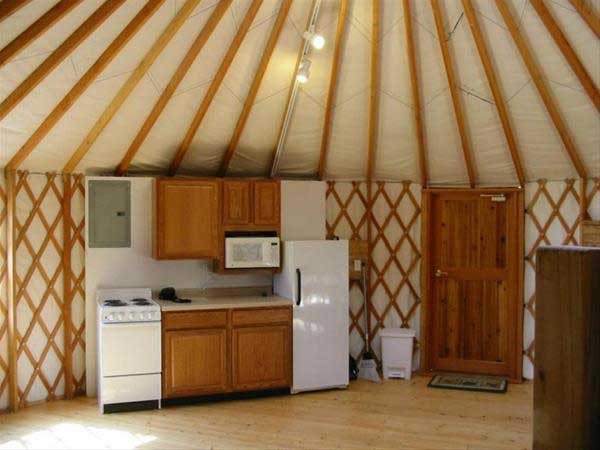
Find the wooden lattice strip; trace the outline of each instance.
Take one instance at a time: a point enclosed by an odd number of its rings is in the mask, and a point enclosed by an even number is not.
[[[84,289],[85,269],[83,261],[79,260],[77,265],[79,268],[77,272],[75,262],[78,257],[81,259],[85,250],[85,244],[83,233],[85,222],[85,199],[84,178],[81,173],[67,178],[70,184],[66,192],[70,193],[70,212],[69,217],[65,217],[69,233],[68,238],[69,248],[64,250],[70,252],[71,258],[67,276],[70,284],[69,297],[71,315],[70,316],[70,327],[68,341],[70,347],[71,363],[71,375],[73,390],[72,395],[79,395],[85,393],[85,360],[74,361],[78,358],[85,358],[85,342],[84,338],[85,326],[85,294]],[[74,314],[76,300],[82,303],[82,315],[78,317]],[[82,372],[78,376],[73,368],[78,365],[82,367]],[[81,350],[78,355],[77,349]]]
[[[60,258],[63,250],[60,236],[56,237],[62,218],[60,207],[53,218],[47,219],[48,209],[53,199],[60,206],[63,194],[56,183],[56,174],[46,174],[45,182],[40,193],[36,195],[31,188],[30,178],[38,176],[23,172],[18,174],[15,195],[17,199],[29,200],[31,207],[25,220],[21,224],[18,217],[14,218],[16,235],[15,246],[15,253],[18,257],[17,249],[23,248],[32,260],[23,277],[15,272],[15,282],[16,288],[15,303],[24,302],[32,314],[31,322],[24,335],[19,329],[16,334],[18,345],[17,358],[27,357],[32,367],[32,371],[22,390],[22,380],[20,380],[18,404],[22,406],[27,404],[36,379],[40,380],[46,391],[46,399],[53,399],[61,396],[56,391],[64,374],[64,353],[57,335],[63,325],[61,310],[63,299],[55,287],[63,275],[61,262],[54,267],[44,267],[48,263],[44,257],[53,255],[47,252],[53,249]],[[47,341],[39,355],[35,357],[28,344],[35,326],[46,335]],[[46,236],[36,250],[29,235],[31,226],[37,218]],[[51,299],[60,310],[51,331],[46,324],[47,302]],[[58,365],[54,378],[50,381],[45,372],[47,358],[52,351]],[[40,298],[33,298],[28,290],[33,281],[34,273],[45,287]]]
[[[6,205],[6,195],[4,187],[5,183],[3,179],[0,188],[0,410],[4,409],[8,404],[9,365],[7,360],[8,348],[8,310],[6,292],[7,255],[5,242],[7,210]]]

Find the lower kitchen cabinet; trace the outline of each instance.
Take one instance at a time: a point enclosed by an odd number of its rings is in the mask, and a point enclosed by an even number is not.
[[[262,308],[196,311],[186,311],[164,312],[162,320],[163,332],[163,399],[233,392],[265,390],[290,387],[292,372],[291,306]]]
[[[232,381],[234,391],[240,391],[279,388],[290,386],[291,382],[291,362],[290,348],[291,334],[289,325],[277,325],[275,326],[258,326],[239,328],[234,328],[232,334]]]
[[[227,347],[227,329],[202,329],[165,331],[163,346],[164,350],[163,393],[164,398],[207,394],[227,390],[228,380]]]

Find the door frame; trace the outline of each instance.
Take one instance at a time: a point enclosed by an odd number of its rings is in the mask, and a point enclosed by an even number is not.
[[[525,215],[524,190],[520,187],[489,187],[484,188],[423,188],[421,200],[422,217],[421,224],[421,247],[422,251],[421,276],[422,307],[420,316],[421,340],[419,347],[420,351],[420,365],[423,371],[434,372],[431,347],[433,340],[433,328],[431,322],[433,282],[431,265],[433,248],[432,247],[432,196],[436,194],[453,193],[461,193],[484,194],[494,193],[510,195],[516,195],[518,214],[516,236],[518,249],[517,260],[517,268],[518,272],[515,295],[520,306],[517,311],[516,324],[516,335],[517,343],[514,354],[509,357],[515,358],[514,369],[513,373],[508,376],[509,381],[518,383],[522,382],[523,332],[524,288],[524,250],[525,246],[524,227]]]

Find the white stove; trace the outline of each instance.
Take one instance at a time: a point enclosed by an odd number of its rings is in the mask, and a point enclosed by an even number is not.
[[[97,291],[98,353],[98,400],[101,412],[109,412],[160,407],[161,389],[161,319],[160,306],[151,299],[151,290],[146,288],[134,288],[130,289],[102,289]]]

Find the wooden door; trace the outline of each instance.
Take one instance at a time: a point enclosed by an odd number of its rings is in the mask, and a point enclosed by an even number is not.
[[[157,180],[156,245],[155,255],[158,259],[210,258],[219,256],[220,198],[220,182],[216,180],[162,180]]]
[[[278,325],[234,328],[232,334],[232,373],[233,389],[238,391],[287,387],[291,385],[291,340],[290,325]]]
[[[227,353],[227,331],[225,327],[221,329],[201,329],[168,331],[164,331],[163,380],[163,397],[168,398],[226,391],[228,382]]]
[[[223,224],[228,225],[248,225],[251,221],[251,182],[248,180],[224,180],[223,185]]]
[[[280,188],[279,181],[273,180],[258,180],[254,182],[254,223],[257,225],[269,225],[278,226],[280,222]]]
[[[520,191],[501,192],[481,190],[432,192],[429,200],[430,214],[429,232],[430,252],[428,260],[429,284],[429,364],[431,369],[437,370],[502,375],[515,380],[520,378],[522,345],[520,276],[523,244],[520,221]]]

